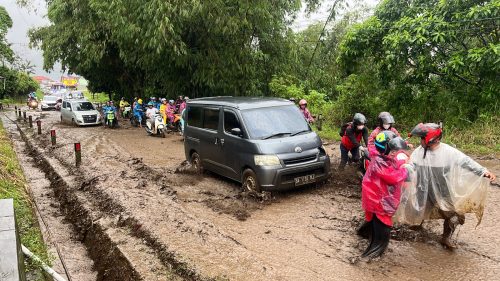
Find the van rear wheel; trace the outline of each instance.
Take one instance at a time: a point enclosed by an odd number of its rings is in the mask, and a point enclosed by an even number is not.
[[[194,152],[191,156],[191,164],[195,170],[198,174],[202,174],[203,172],[203,168],[201,163],[201,159],[198,153],[196,152]]]
[[[250,192],[254,192],[259,193],[261,192],[261,188],[259,183],[258,182],[257,176],[254,171],[250,169],[246,169],[243,173],[243,177],[242,184],[243,189]]]

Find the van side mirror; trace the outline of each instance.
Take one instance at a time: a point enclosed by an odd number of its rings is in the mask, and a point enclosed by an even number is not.
[[[231,129],[231,134],[237,136],[241,137],[242,136],[242,132],[240,128],[235,128]]]

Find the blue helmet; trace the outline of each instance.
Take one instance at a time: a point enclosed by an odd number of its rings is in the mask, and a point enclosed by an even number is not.
[[[153,106],[154,104],[152,101],[148,102],[147,106],[148,105],[149,106]]]

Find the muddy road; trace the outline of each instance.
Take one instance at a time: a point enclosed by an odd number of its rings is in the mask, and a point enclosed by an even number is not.
[[[414,231],[404,227],[396,227],[387,252],[382,258],[369,262],[357,259],[368,243],[356,235],[355,231],[363,219],[360,198],[360,182],[353,171],[337,173],[327,183],[289,192],[271,194],[266,201],[241,191],[239,184],[210,173],[202,175],[176,174],[175,169],[185,160],[182,140],[179,136],[169,135],[164,139],[147,136],[144,130],[124,124],[121,128],[112,130],[100,127],[78,128],[60,124],[58,112],[35,112],[42,119],[43,135],[39,136],[22,121],[18,122],[25,136],[24,140],[34,147],[31,157],[46,159],[38,165],[50,165],[46,170],[48,178],[60,174],[61,180],[51,184],[57,200],[62,201],[64,213],[76,227],[98,274],[88,280],[368,280],[500,280],[500,225],[496,219],[500,214],[500,189],[492,186],[482,223],[478,228],[474,216],[468,216],[465,224],[455,233],[460,248],[452,252],[442,248],[438,243],[442,225],[440,221],[425,222],[423,230]],[[82,167],[74,168],[73,142],[80,142],[82,146]],[[500,159],[487,159],[482,162],[500,176]],[[49,129],[56,129],[58,146],[54,149],[50,146]],[[4,124],[11,122],[6,116],[14,119],[14,112],[0,115]],[[329,146],[333,162],[338,161],[336,146]],[[120,270],[106,271],[106,266],[119,266]],[[15,134],[16,126],[5,126]],[[114,257],[102,262],[102,255]],[[101,248],[92,243],[103,243]]]

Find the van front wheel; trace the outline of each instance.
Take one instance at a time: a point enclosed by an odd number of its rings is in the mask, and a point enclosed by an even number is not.
[[[242,184],[243,189],[250,192],[254,192],[259,193],[261,192],[261,188],[258,182],[257,177],[257,176],[254,171],[250,169],[246,169],[243,173],[243,177]]]

